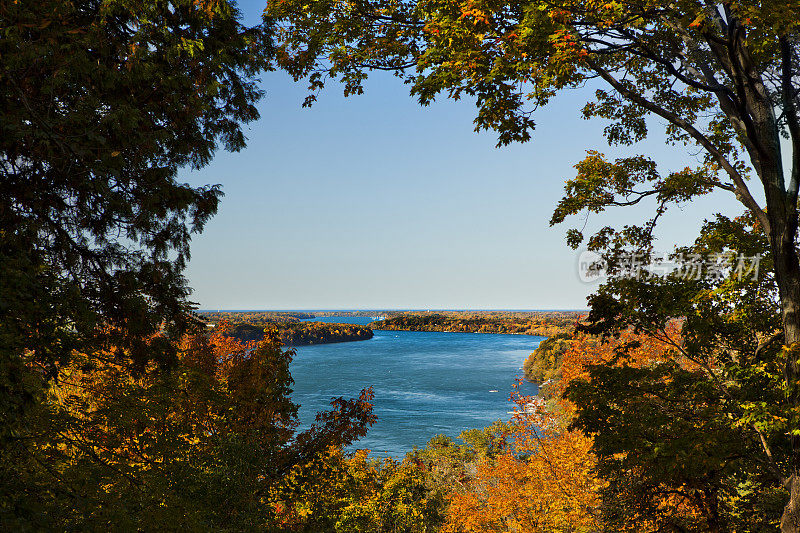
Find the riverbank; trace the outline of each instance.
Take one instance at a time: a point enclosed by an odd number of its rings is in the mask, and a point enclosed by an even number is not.
[[[571,332],[581,315],[579,312],[567,311],[535,312],[488,312],[474,311],[472,312],[409,312],[368,324],[373,329],[403,331],[452,332],[506,334],[523,334],[550,337]]]
[[[369,340],[374,336],[372,329],[363,325],[313,322],[264,322],[259,324],[245,323],[229,323],[229,331],[228,336],[247,342],[260,341],[270,332],[276,335],[284,346],[291,347]]]

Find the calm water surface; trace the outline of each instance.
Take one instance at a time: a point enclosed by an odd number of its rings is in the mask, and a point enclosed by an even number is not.
[[[512,386],[521,375],[523,362],[544,337],[521,335],[387,331],[376,330],[373,339],[363,341],[299,347],[291,369],[295,382],[292,400],[301,405],[300,422],[305,428],[312,423],[316,412],[327,408],[332,397],[356,397],[362,388],[372,386],[375,392],[374,407],[378,420],[355,447],[371,449],[374,455],[391,455],[400,457],[416,446],[422,447],[436,433],[455,437],[466,429],[486,427],[498,419],[508,419],[513,405],[507,400]],[[323,317],[320,321],[368,324],[372,319],[364,317]],[[522,393],[536,394],[536,384],[524,383]]]

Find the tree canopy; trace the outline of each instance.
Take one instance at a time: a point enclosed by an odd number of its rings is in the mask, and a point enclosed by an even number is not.
[[[28,350],[53,373],[55,363],[68,359],[70,351],[101,332],[140,360],[169,357],[164,346],[142,344],[141,340],[165,325],[177,332],[185,329],[188,289],[181,273],[189,256],[189,240],[216,211],[221,192],[219,185],[195,187],[176,181],[178,168],[206,166],[218,146],[239,151],[246,143],[240,125],[259,117],[254,104],[262,95],[254,76],[266,67],[265,55],[269,41],[263,28],[243,28],[235,4],[227,1],[40,1],[0,3],[0,94],[2,119],[0,123],[0,250],[2,270],[2,338],[22,343],[11,350]]]
[[[116,360],[125,379],[148,370],[153,360],[164,366],[178,365],[181,337],[192,325],[188,287],[182,273],[188,259],[190,239],[216,211],[222,192],[218,185],[195,187],[177,181],[178,169],[204,167],[219,146],[235,151],[245,146],[242,124],[258,118],[255,104],[262,95],[254,77],[267,67],[268,30],[243,27],[235,3],[227,1],[62,0],[20,1],[0,1],[0,447],[5,478],[35,492],[36,480],[23,472],[30,458],[16,455],[20,443],[39,443],[44,454],[47,440],[57,440],[58,424],[42,421],[41,410],[52,405],[50,386],[63,370],[82,363],[81,371],[91,373],[94,364]]]

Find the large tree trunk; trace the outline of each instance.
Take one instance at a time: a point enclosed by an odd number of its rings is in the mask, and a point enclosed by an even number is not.
[[[796,245],[798,224],[797,215],[797,199],[785,191],[781,170],[774,165],[771,169],[762,167],[761,177],[765,187],[767,206],[767,213],[771,223],[770,234],[771,249],[774,261],[774,272],[779,290],[787,359],[784,370],[788,396],[787,400],[791,409],[800,406],[800,396],[797,385],[800,378],[800,366],[798,362],[800,344],[800,265]],[[790,498],[785,508],[781,521],[781,532],[786,533],[800,533],[800,438],[791,436],[791,466],[785,485],[790,494]]]
[[[797,254],[793,250],[780,255],[775,255],[776,262],[775,273],[780,282],[781,292],[781,300],[787,360],[785,364],[784,375],[787,387],[788,396],[787,400],[791,409],[797,409],[800,405],[797,382],[800,377],[800,367],[798,363],[800,335],[800,277]],[[800,465],[800,440],[797,436],[791,435],[791,467],[785,485],[790,494],[790,499],[785,508],[781,521],[781,531],[785,533],[800,533],[800,473],[797,469]]]
[[[790,499],[785,508],[781,520],[781,531],[784,533],[795,533],[800,530],[800,517],[798,514],[798,504],[800,501],[800,479],[795,471],[786,482],[786,486],[790,493]]]
[[[734,114],[738,114],[748,154],[764,188],[766,203],[766,214],[770,224],[769,235],[775,278],[778,286],[787,358],[784,369],[788,407],[793,410],[800,407],[800,396],[798,392],[800,345],[800,262],[796,243],[798,228],[798,195],[795,180],[800,169],[800,161],[793,150],[792,180],[787,185],[784,174],[781,141],[774,105],[757,71],[744,41],[744,31],[731,33],[738,46],[731,47],[730,66],[738,79],[738,92],[745,109],[728,109]],[[791,495],[781,518],[781,532],[786,533],[800,533],[800,439],[792,434],[789,469],[783,482]],[[787,92],[784,99],[785,113],[796,113],[790,80],[792,67],[790,54],[784,58],[783,71],[790,76],[783,88]],[[790,126],[793,144],[800,142],[800,132]]]
[[[800,378],[800,368],[798,364],[798,343],[800,339],[800,271],[797,254],[794,249],[793,238],[790,251],[785,241],[779,234],[771,240],[780,242],[772,244],[775,261],[775,274],[779,282],[781,305],[787,358],[784,370],[784,376],[787,387],[789,407],[796,408],[800,406],[797,383]],[[800,439],[793,435],[791,439],[791,469],[785,484],[790,493],[790,499],[785,508],[781,521],[781,531],[785,533],[800,533],[800,476],[798,470],[800,463]],[[794,230],[786,229],[786,233],[796,234],[796,215],[792,223]],[[776,247],[783,248],[779,252]]]

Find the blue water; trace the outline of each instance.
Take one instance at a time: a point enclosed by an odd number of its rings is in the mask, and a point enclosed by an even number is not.
[[[374,411],[378,420],[355,446],[372,450],[373,455],[401,457],[415,446],[423,447],[430,438],[438,434],[444,434],[454,438],[467,429],[484,427],[499,419],[507,420],[514,405],[507,400],[513,385],[522,374],[522,363],[544,337],[521,335],[388,331],[376,330],[372,340],[300,347],[291,368],[295,382],[292,400],[301,405],[300,420],[304,428],[312,423],[316,412],[328,408],[331,397],[356,397],[362,388],[372,386],[375,394]],[[369,323],[372,319],[365,317],[324,317],[325,322]],[[536,394],[536,385],[524,382],[522,393]]]

